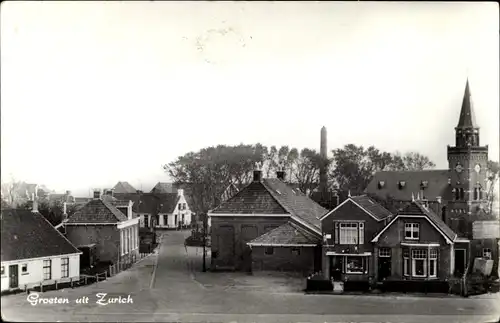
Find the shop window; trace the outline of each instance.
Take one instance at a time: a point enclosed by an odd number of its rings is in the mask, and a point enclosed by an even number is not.
[[[351,273],[362,274],[366,272],[366,257],[354,256],[347,256],[346,259],[346,273]]]

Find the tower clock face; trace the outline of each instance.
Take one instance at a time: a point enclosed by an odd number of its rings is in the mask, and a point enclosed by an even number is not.
[[[474,170],[477,172],[475,173],[479,173],[481,169],[481,166],[478,164],[476,164]]]
[[[457,164],[455,168],[456,172],[461,173],[463,170],[463,166],[461,164]]]

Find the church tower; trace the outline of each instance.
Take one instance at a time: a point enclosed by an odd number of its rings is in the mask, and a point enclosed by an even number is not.
[[[448,146],[447,154],[448,158],[450,175],[449,179],[450,191],[448,206],[448,210],[451,218],[469,219],[468,223],[470,223],[481,208],[485,205],[486,197],[486,188],[488,152],[488,146],[480,146],[480,134],[478,125],[476,124],[470,90],[469,81],[467,80],[460,114],[458,124],[455,128],[456,138],[455,146],[452,147]]]

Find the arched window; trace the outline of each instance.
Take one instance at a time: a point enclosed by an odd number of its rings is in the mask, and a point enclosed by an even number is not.
[[[478,199],[481,200],[483,199],[483,191],[481,186],[479,186],[478,189]]]
[[[457,188],[453,189],[455,200],[459,200],[459,190],[460,189]]]
[[[460,200],[464,200],[464,189],[462,188],[458,189],[460,190]]]
[[[478,200],[479,198],[478,194],[479,192],[478,193],[479,188],[474,188],[474,200]]]

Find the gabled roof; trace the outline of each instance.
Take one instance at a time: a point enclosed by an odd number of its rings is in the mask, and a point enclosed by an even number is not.
[[[125,181],[123,182],[120,181],[115,185],[113,189],[115,194],[118,193],[136,193],[137,191],[132,185]]]
[[[177,205],[180,198],[177,193],[135,193],[133,194],[114,194],[115,197],[121,200],[130,200],[134,202],[133,211],[137,213],[144,213],[153,214],[157,212],[159,213],[170,214],[174,211]]]
[[[372,199],[365,195],[360,195],[362,196],[356,196],[350,197],[352,200],[360,206],[368,213],[373,217],[378,220],[383,220],[392,215],[392,213],[381,205]]]
[[[303,222],[319,231],[320,229],[320,217],[328,211],[326,210],[303,193],[289,186],[281,180],[274,178],[267,178],[258,182],[254,181],[240,191],[234,196],[228,200],[222,203],[216,208],[209,213],[213,214],[257,214],[261,215],[266,214],[289,214],[299,222]]]
[[[167,193],[163,194],[158,194],[158,197],[160,201],[160,213],[162,213],[169,214],[174,212],[177,205],[180,199],[180,197],[175,193]]]
[[[311,233],[301,226],[290,221],[266,233],[247,243],[248,245],[255,246],[287,246],[285,245],[294,246],[316,246],[321,242],[321,238]]]
[[[443,222],[441,218],[437,215],[429,208],[426,207],[418,201],[413,201],[405,207],[397,215],[384,229],[380,231],[372,241],[373,242],[377,242],[379,238],[398,218],[403,217],[409,217],[413,216],[418,217],[425,217],[431,224],[435,228],[443,235],[447,241],[452,242],[457,238],[457,234]]]
[[[392,215],[392,213],[381,205],[372,199],[365,195],[357,196],[352,197],[350,196],[336,207],[332,210],[323,215],[320,219],[321,220],[325,219],[340,208],[345,204],[351,202],[366,213],[377,221],[381,221]]]
[[[14,209],[1,210],[1,261],[9,261],[62,255],[80,253],[80,251],[75,247],[39,213],[28,210]]]
[[[427,187],[424,188],[424,197],[429,200],[434,200],[439,196],[445,199],[449,192],[449,187],[448,180],[450,177],[450,170],[424,170],[422,171],[387,171],[377,172],[366,188],[365,193],[372,194],[382,199],[390,197],[399,201],[412,201],[412,193],[416,195],[421,189],[422,182],[427,182]],[[401,181],[405,182],[403,188],[399,185]],[[383,186],[379,187],[380,182],[383,182]]]
[[[158,182],[153,188],[151,191],[151,193],[175,193],[176,190],[175,189],[173,183],[162,182]]]
[[[457,123],[457,128],[478,128],[477,125],[473,109],[473,105],[471,100],[471,96],[468,79],[467,79],[461,110],[458,125]]]
[[[116,223],[128,220],[127,216],[115,207],[112,203],[105,201],[101,199],[93,199],[84,206],[79,210],[69,217],[67,223]]]

